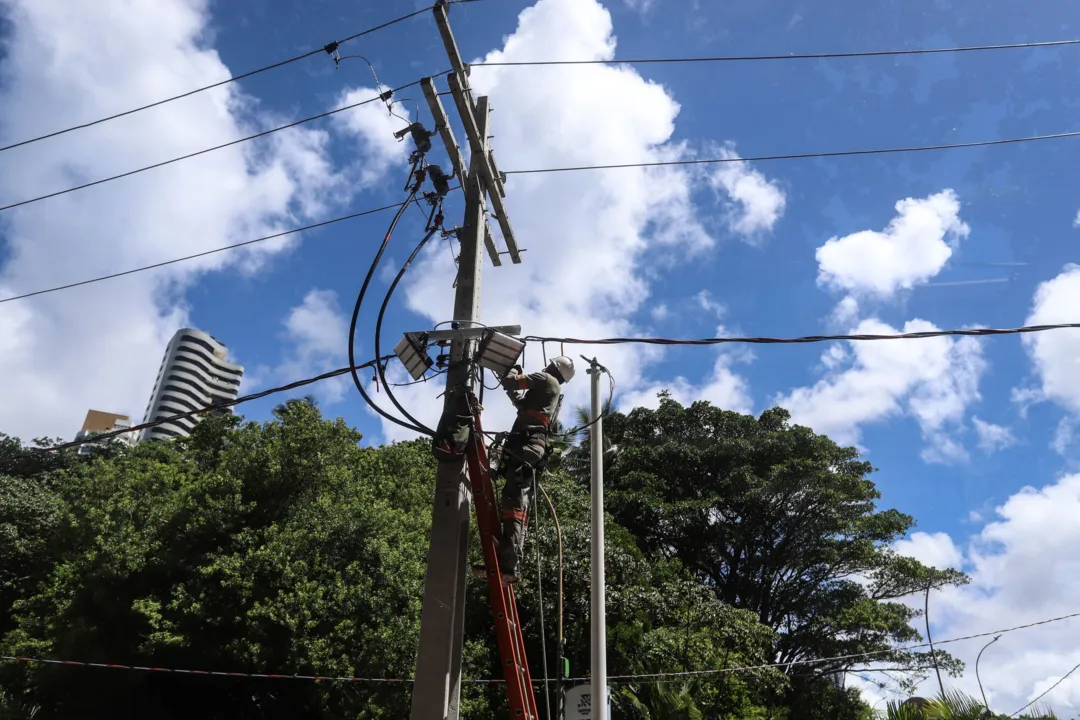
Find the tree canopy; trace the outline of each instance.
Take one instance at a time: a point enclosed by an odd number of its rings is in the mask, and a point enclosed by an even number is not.
[[[126,446],[106,445],[85,456],[68,451],[36,455],[0,467],[0,655],[216,671],[408,679],[414,667],[435,469],[428,442],[418,441],[368,448],[344,421],[324,419],[313,402],[293,399],[260,424],[229,416],[206,419],[188,438]],[[834,681],[851,663],[725,672],[731,669],[881,650],[891,663],[926,664],[922,653],[891,649],[894,643],[918,640],[913,611],[896,600],[932,583],[962,583],[959,573],[931,570],[891,552],[888,545],[911,528],[912,518],[875,507],[877,492],[856,452],[790,423],[781,409],[752,418],[698,403],[686,409],[664,397],[659,409],[610,414],[604,424],[609,437],[607,548],[609,672],[612,676],[709,670],[684,680],[628,679],[614,683],[613,700],[620,717],[644,719],[714,717],[771,719],[865,717],[866,705]],[[0,709],[38,718],[128,716],[231,718],[398,718],[407,716],[411,691],[408,683],[351,683],[173,674],[0,662]],[[589,659],[589,502],[585,443],[569,450],[564,463],[542,479],[561,526],[565,649],[572,677],[587,675]],[[559,535],[541,495],[528,541],[518,598],[534,680],[558,677]],[[472,679],[500,678],[486,587],[473,579],[468,586],[464,675]],[[501,718],[506,697],[500,684],[465,684],[463,717]],[[0,436],[0,456],[9,457],[26,450],[16,439]],[[951,671],[959,665],[938,651]]]

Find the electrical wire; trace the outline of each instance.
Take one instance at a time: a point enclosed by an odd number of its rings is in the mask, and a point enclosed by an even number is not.
[[[347,215],[237,243],[153,264],[114,273],[89,279],[0,299],[0,304],[96,283],[174,264],[290,235],[385,211],[399,207],[399,203]]]
[[[1015,717],[1033,705],[1044,697],[1057,687],[1080,668],[1080,664],[1078,664],[1045,691],[1020,709],[1012,713],[1009,717]]]
[[[556,532],[558,552],[558,622],[557,645],[559,656],[560,675],[557,689],[559,693],[561,704],[562,682],[562,658],[564,654],[564,634],[563,625],[564,603],[563,578],[564,569],[563,554],[563,542],[562,533],[555,506],[545,488],[540,482],[536,484],[544,497],[552,516]]]
[[[1072,131],[1059,133],[993,140],[948,144],[873,149],[819,152],[748,157],[734,157],[678,160],[548,168],[502,171],[507,175],[572,172],[591,170],[602,170],[677,166],[807,159],[892,154],[957,149],[1015,144],[1039,141],[1069,138],[1080,136],[1080,131]]]
[[[306,59],[324,52],[332,53],[341,45],[364,36],[386,28],[432,10],[436,6],[432,5],[346,37],[305,53],[192,90],[171,97],[85,123],[14,143],[0,148],[2,152],[110,121],[156,107],[241,80]]]
[[[547,720],[551,720],[551,701],[548,652],[547,654],[543,590],[543,577],[541,557],[539,542],[540,536],[540,515],[537,502],[538,486],[536,471],[534,467],[532,474],[533,504],[533,515],[536,527],[535,531],[536,539],[534,543],[537,568],[537,592],[539,611],[540,629],[546,714]]]
[[[0,206],[0,212],[23,206],[128,177],[243,143],[329,116],[381,100],[380,94],[366,100],[344,106],[225,143],[129,171],[32,198]],[[420,84],[420,79],[393,89],[392,93]],[[450,72],[445,71],[433,77],[437,77]]]
[[[379,311],[376,323],[374,341],[376,356],[380,356],[382,323],[391,298],[401,280],[411,264],[437,230],[433,225],[414,249],[411,254],[402,266],[389,287]],[[424,433],[432,436],[436,433],[418,420],[403,407],[394,394],[391,385],[386,381],[385,369],[381,364],[377,364],[376,371],[386,391],[387,396],[402,415],[415,426],[422,429]]]
[[[355,339],[360,309],[373,276],[399,221],[419,190],[419,182],[412,187],[408,198],[401,205],[396,213],[380,246],[364,280],[355,304],[350,323],[348,343],[348,353],[350,366],[355,365]],[[352,370],[351,375],[356,387],[367,404],[384,418],[404,428],[418,433],[425,434],[426,429],[403,421],[391,415],[378,406],[363,387],[363,383],[356,372]]]
[[[350,373],[363,368],[369,367],[394,356],[389,356],[376,360],[372,360],[360,365],[353,365],[324,373],[314,377],[292,382],[287,384],[190,411],[176,414],[127,428],[98,433],[88,438],[43,448],[36,448],[20,455],[0,458],[0,465],[26,459],[47,453],[99,442],[115,437],[160,426],[179,419],[183,419],[206,413],[229,408],[274,394],[291,390]]]
[[[560,433],[554,433],[561,437],[572,438],[609,416],[614,410],[614,405],[613,401],[615,392],[615,382],[612,374],[605,367],[587,359],[583,358],[600,371],[604,372],[609,377],[609,396],[606,406],[598,416],[585,424]]]
[[[289,679],[318,681],[409,683],[415,682],[410,678],[377,678],[331,677],[282,674],[262,674],[133,666],[108,663],[91,663],[78,661],[34,658],[2,655],[0,660],[113,669],[208,675],[219,675],[263,679]],[[742,672],[778,668],[881,655],[900,650],[920,648],[927,645],[924,643],[874,651],[823,658],[701,671],[635,674],[609,676],[609,681],[624,682],[682,676]],[[947,644],[1012,632],[1079,617],[1080,612],[1017,626],[949,639],[936,641],[937,645]],[[506,680],[498,679],[462,679],[463,684],[502,684]],[[567,682],[581,682],[590,679],[585,677],[567,678]],[[343,368],[335,373],[342,374],[348,372],[350,368]],[[1059,680],[1059,684],[1080,666]]]
[[[837,341],[861,341],[925,339],[948,336],[973,336],[977,337],[1024,334],[1066,329],[1080,329],[1080,323],[1062,323],[1011,328],[986,328],[952,329],[892,334],[864,334],[809,336],[783,338],[773,337],[720,337],[697,339],[678,339],[635,337],[622,337],[599,339],[559,338],[528,336],[522,339],[527,342],[560,342],[568,344],[591,345],[645,344],[679,346],[702,346],[726,344],[804,344]]]
[[[575,60],[503,61],[470,63],[468,67],[510,67],[533,66],[665,64],[720,62],[734,62],[857,58],[887,56],[901,56],[1035,48],[1042,48],[1075,45],[1080,44],[1080,39],[1061,40],[1025,43],[967,46],[940,48],[797,54],[736,56],[720,56],[665,58],[599,59]]]

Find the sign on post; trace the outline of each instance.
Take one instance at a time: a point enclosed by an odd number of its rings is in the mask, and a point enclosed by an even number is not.
[[[565,692],[564,701],[565,716],[566,720],[592,720],[592,692],[590,683],[573,687]],[[611,715],[610,689],[607,695],[607,711],[604,718],[610,719]]]

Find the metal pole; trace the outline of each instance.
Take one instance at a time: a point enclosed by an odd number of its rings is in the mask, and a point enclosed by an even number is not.
[[[591,529],[591,694],[592,720],[607,720],[606,612],[604,554],[603,447],[602,416],[602,406],[600,384],[601,367],[594,361],[588,373],[591,377]]]
[[[471,497],[463,458],[458,462],[440,462],[436,479],[436,499],[433,514],[411,714],[411,720],[456,720],[459,715],[460,685],[468,543]],[[480,248],[484,226],[484,191],[476,167],[482,155],[474,153],[466,187],[465,223],[459,234],[460,251],[453,319],[470,328],[478,320],[483,260]],[[451,364],[448,372],[444,411],[454,412],[462,390],[473,388],[475,381],[475,366],[470,360],[472,339],[458,339],[451,342]],[[487,98],[479,98],[477,120],[485,138],[488,118]]]

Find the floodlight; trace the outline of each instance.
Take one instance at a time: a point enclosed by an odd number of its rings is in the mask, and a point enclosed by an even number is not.
[[[403,338],[394,348],[394,353],[404,365],[412,378],[419,381],[433,364],[433,362],[427,353],[426,344],[417,333],[406,333]]]
[[[489,331],[484,334],[480,344],[478,362],[482,367],[492,370],[499,376],[503,376],[515,365],[525,346],[524,342],[500,332]]]

